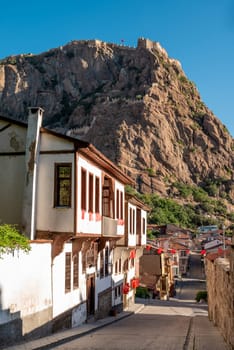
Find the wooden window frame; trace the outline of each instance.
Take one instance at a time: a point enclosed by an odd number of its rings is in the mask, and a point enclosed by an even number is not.
[[[81,168],[81,210],[87,211],[87,195],[86,197],[87,191],[87,170],[83,168]]]
[[[116,198],[117,196],[116,201],[116,218],[119,219],[120,219],[120,192],[118,188],[116,192]]]
[[[120,191],[120,219],[123,220],[123,214],[124,204],[123,197],[123,193],[124,192]]]
[[[103,250],[101,250],[100,255],[100,278],[104,278],[105,277],[104,272],[104,254]]]
[[[67,293],[71,291],[71,261],[72,263],[71,253],[65,253],[65,293]]]
[[[113,218],[114,220],[115,216],[115,203],[114,196],[113,183],[113,179],[107,176],[105,176],[102,188],[102,212],[103,216]]]
[[[95,213],[99,214],[100,212],[100,178],[96,176],[95,179]]]
[[[72,163],[55,163],[54,168],[54,207],[57,208],[55,207],[71,208],[72,196]],[[62,200],[60,195],[60,191],[62,187],[62,183],[64,180],[68,180],[69,182],[67,190],[66,188],[68,199],[66,204],[62,203]],[[64,167],[62,168],[66,167],[70,169],[70,173],[69,176],[60,176],[60,168]]]
[[[142,225],[143,229],[142,227],[143,235],[147,234],[146,233],[146,220],[144,216],[142,219]]]
[[[122,261],[120,257],[119,262],[119,274],[123,273],[122,272]]]
[[[105,262],[104,260],[104,275],[107,276],[109,275],[109,248],[107,247],[105,247],[105,251],[104,258]]]
[[[77,252],[73,257],[73,289],[75,289],[79,288],[79,255]]]
[[[94,177],[92,173],[89,173],[89,184],[88,201],[89,206],[88,209],[89,213],[93,213],[94,195]]]

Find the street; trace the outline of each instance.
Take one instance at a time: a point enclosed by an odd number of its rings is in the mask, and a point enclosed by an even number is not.
[[[26,342],[6,349],[13,350],[48,350],[52,349],[65,350],[178,350],[226,350],[227,348],[223,339],[218,330],[209,320],[207,316],[208,305],[204,302],[196,303],[195,298],[197,291],[205,289],[205,281],[204,271],[200,261],[200,253],[191,253],[190,268],[187,276],[177,280],[176,297],[164,301],[155,299],[137,299],[135,306],[135,313],[130,313],[124,317],[124,311],[122,315],[97,321],[90,325],[86,324],[82,326],[65,331],[61,331],[53,335],[30,342]]]
[[[65,350],[79,349],[86,350],[141,350],[145,349],[150,350],[187,350],[185,349],[194,350],[222,350],[226,349],[224,341],[216,328],[209,321],[207,315],[207,304],[194,302],[196,291],[205,289],[204,271],[200,263],[200,255],[193,253],[191,256],[191,263],[188,277],[182,279],[178,282],[177,291],[177,296],[168,301],[164,301],[149,299],[144,300],[140,299],[139,302],[144,302],[145,306],[140,312],[96,331],[90,334],[64,344],[56,346],[56,349]]]

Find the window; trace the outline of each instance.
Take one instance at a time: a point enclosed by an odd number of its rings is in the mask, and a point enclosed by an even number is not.
[[[103,278],[104,276],[104,258],[103,249],[100,253],[100,278]]]
[[[65,256],[65,293],[70,292],[71,290],[71,253],[66,253]]]
[[[81,171],[81,208],[82,210],[86,210],[87,206],[86,199],[86,179],[87,173],[86,175],[86,170],[82,168]]]
[[[115,274],[118,274],[118,259],[115,263]]]
[[[142,228],[143,226],[142,231],[143,229],[143,234],[146,234],[146,221],[144,217],[142,220]]]
[[[115,274],[121,274],[122,269],[121,268],[121,259],[118,259],[115,263]]]
[[[104,216],[112,218],[114,218],[113,203],[113,194],[112,183],[111,179],[105,176],[104,180],[102,197],[103,201],[102,205],[103,215]]]
[[[95,180],[95,213],[99,213],[100,211],[100,186],[99,188],[100,184],[99,177],[96,177]]]
[[[117,218],[120,218],[120,192],[117,188],[117,194],[116,192],[117,199],[116,197],[117,201],[117,205],[116,203],[117,209],[116,207],[117,211],[116,209],[116,214]]]
[[[132,208],[130,208],[129,213],[129,230],[130,234],[134,234],[135,232],[135,210]]]
[[[130,208],[129,213],[129,232],[131,235],[132,231],[132,208]]]
[[[55,179],[54,200],[54,206],[57,207],[71,207],[71,193],[72,171],[72,167],[71,163],[68,164],[66,163],[62,164],[55,164]]]
[[[119,260],[119,273],[123,272],[122,271],[122,267],[121,264],[122,266],[121,257]]]
[[[135,234],[135,210],[133,210],[133,220],[132,218],[133,225],[132,230],[132,234]]]
[[[117,299],[117,298],[122,296],[121,289],[122,291],[122,285],[118,285],[120,286],[116,286],[115,289],[115,299]]]
[[[105,249],[105,273],[104,271],[105,275],[106,277],[109,273],[108,267],[109,265],[109,249],[107,246]]]
[[[93,242],[90,247],[91,248],[87,250],[86,257],[86,266],[89,267],[96,266],[97,262],[98,248],[98,243],[94,242]]]
[[[73,258],[73,289],[77,289],[79,286],[79,262],[78,258],[79,260],[78,252]]]
[[[89,213],[93,213],[93,193],[94,195],[93,190],[93,174],[89,173],[89,195],[88,193],[89,201]]]
[[[121,190],[120,195],[120,219],[123,219],[123,193]]]
[[[123,267],[123,271],[126,272],[128,271],[129,264],[129,260],[127,258],[124,262]]]
[[[123,217],[123,192],[117,189],[116,194],[116,217],[117,219],[121,219],[122,221]]]
[[[82,251],[82,272],[85,273],[86,271],[87,266],[86,261],[86,250]]]

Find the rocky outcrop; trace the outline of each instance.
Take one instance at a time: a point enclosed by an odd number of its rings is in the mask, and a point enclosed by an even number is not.
[[[0,113],[22,119],[26,118],[28,106],[41,106],[45,111],[44,125],[55,130],[92,142],[97,148],[135,179],[139,190],[167,194],[171,184],[175,181],[200,184],[207,178],[225,178],[225,190],[233,196],[234,142],[227,129],[202,101],[194,84],[187,79],[178,61],[169,58],[166,52],[159,44],[140,38],[136,48],[115,45],[96,40],[90,41],[74,41],[66,45],[38,55],[31,54],[9,57],[0,62]]]

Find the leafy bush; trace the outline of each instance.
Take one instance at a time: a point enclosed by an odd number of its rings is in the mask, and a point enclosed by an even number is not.
[[[202,300],[206,301],[206,303],[208,298],[207,291],[198,291],[196,295],[195,300],[198,302]]]
[[[15,251],[16,250],[22,250],[26,252],[27,252],[31,249],[29,243],[28,239],[17,230],[16,226],[7,224],[1,224],[0,227],[0,256],[3,254],[11,252],[11,253]]]
[[[193,191],[191,186],[183,184],[183,183],[176,182],[175,184],[174,182],[174,186],[178,189],[180,196],[184,198],[189,198],[187,197],[191,196]]]
[[[203,201],[207,200],[208,196],[207,192],[202,189],[203,188],[197,187],[194,186],[193,189],[193,197],[196,202],[205,202]]]
[[[140,286],[136,288],[136,292],[135,296],[139,298],[149,298],[150,296],[150,295],[147,288],[145,287]]]

